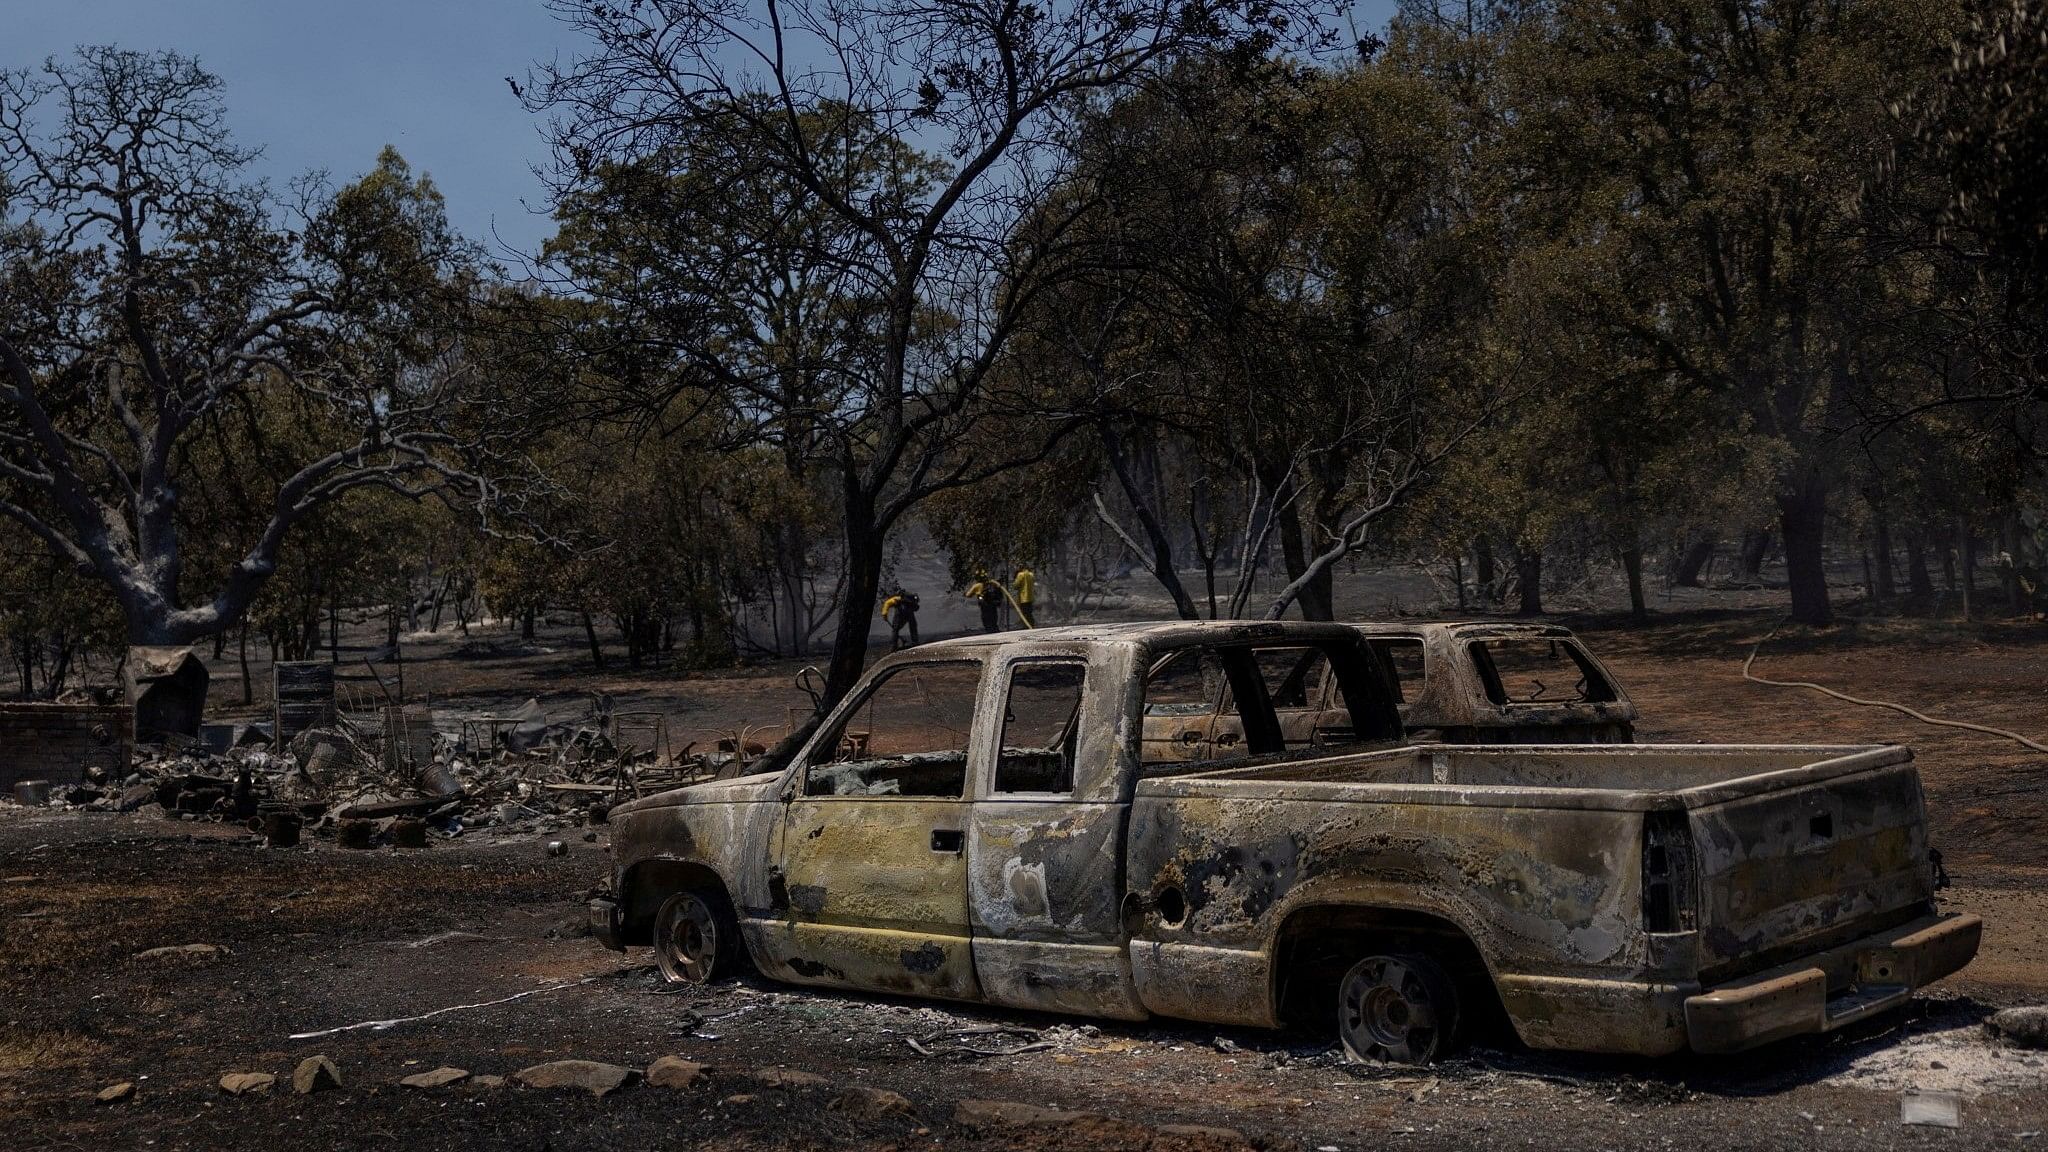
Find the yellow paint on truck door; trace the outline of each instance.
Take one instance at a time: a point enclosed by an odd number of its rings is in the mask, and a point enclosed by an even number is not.
[[[779,923],[764,933],[782,977],[796,981],[963,1000],[979,997],[970,939],[966,867],[967,761],[982,663],[977,659],[907,662],[884,673],[838,714],[807,756],[779,831]]]
[[[893,992],[964,999],[978,997],[970,949],[964,840],[969,807],[963,799],[806,797],[792,802],[785,817],[783,879],[788,892],[786,959],[793,980]]]

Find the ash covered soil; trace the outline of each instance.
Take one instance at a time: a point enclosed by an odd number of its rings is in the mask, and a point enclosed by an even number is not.
[[[1915,746],[1936,836],[1957,878],[1944,903],[1985,916],[1986,946],[1976,963],[1900,1011],[1832,1036],[1786,1043],[1737,1058],[1646,1062],[1532,1053],[1496,1036],[1432,1070],[1344,1066],[1325,1035],[1252,1032],[1167,1023],[1129,1025],[806,991],[746,979],[678,994],[660,985],[641,950],[620,957],[581,934],[583,896],[608,870],[603,829],[437,840],[424,851],[271,850],[233,825],[100,813],[0,809],[0,1147],[813,1148],[1275,1148],[2048,1147],[2048,1056],[1990,1040],[1980,1021],[1998,1006],[2048,1002],[2048,756],[1803,693],[1742,683],[1739,664],[1768,619],[1702,616],[1640,632],[1574,621],[1632,691],[1651,740],[1894,740]],[[1896,625],[1771,642],[1757,670],[2040,734],[2048,722],[2048,630]],[[631,1084],[606,1096],[488,1082],[544,1062],[579,1058],[641,1069],[671,1054],[709,1067],[690,1087]],[[684,707],[781,709],[782,676],[675,684]],[[1959,1130],[1901,1126],[1900,1097],[1909,1088],[1961,1094]],[[333,1060],[342,1086],[302,1097],[289,1084],[295,1065],[314,1054]],[[275,1074],[271,1089],[233,1097],[218,1082],[235,1071]],[[404,1088],[401,1079],[448,1065],[473,1074],[444,1088]],[[300,1040],[291,1036],[490,1001],[501,1003]],[[961,1103],[1000,1100],[1093,1115],[1078,1120]],[[133,1084],[126,1100],[97,1103],[102,1088]],[[217,949],[140,957],[146,950],[194,944]]]

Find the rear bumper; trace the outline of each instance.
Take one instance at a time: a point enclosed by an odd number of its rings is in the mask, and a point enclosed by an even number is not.
[[[604,946],[615,951],[624,951],[619,904],[609,897],[599,897],[589,900],[589,924],[593,937]]]
[[[1733,1053],[1795,1035],[1828,1032],[1907,1001],[1915,989],[1962,969],[1975,955],[1981,938],[1981,920],[1973,915],[1932,915],[1684,999],[1684,1012],[1688,1046],[1700,1053]]]
[[[1696,983],[1500,975],[1495,983],[1520,1039],[1530,1047],[1661,1056],[1689,1050],[1708,1054],[1737,1052],[1791,1036],[1829,1031],[1905,1002],[1914,990],[1962,968],[1976,954],[1982,923],[1971,915],[1930,915],[1705,991]]]

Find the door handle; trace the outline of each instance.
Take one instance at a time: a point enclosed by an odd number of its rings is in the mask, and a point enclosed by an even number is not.
[[[933,853],[959,854],[964,848],[964,833],[957,829],[934,829],[931,834],[930,847]]]

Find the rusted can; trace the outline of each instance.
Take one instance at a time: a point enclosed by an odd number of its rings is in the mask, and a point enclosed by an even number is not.
[[[463,795],[466,789],[459,777],[444,763],[428,763],[420,768],[417,777],[418,787],[429,795],[439,798],[455,798]]]
[[[350,819],[340,821],[337,827],[336,837],[338,847],[352,849],[367,849],[371,846],[376,824],[371,820]]]
[[[276,848],[289,848],[299,844],[303,818],[293,806],[265,804],[259,814],[262,832],[270,846]]]
[[[424,820],[406,818],[393,821],[391,828],[393,847],[403,849],[427,848],[427,826]]]

